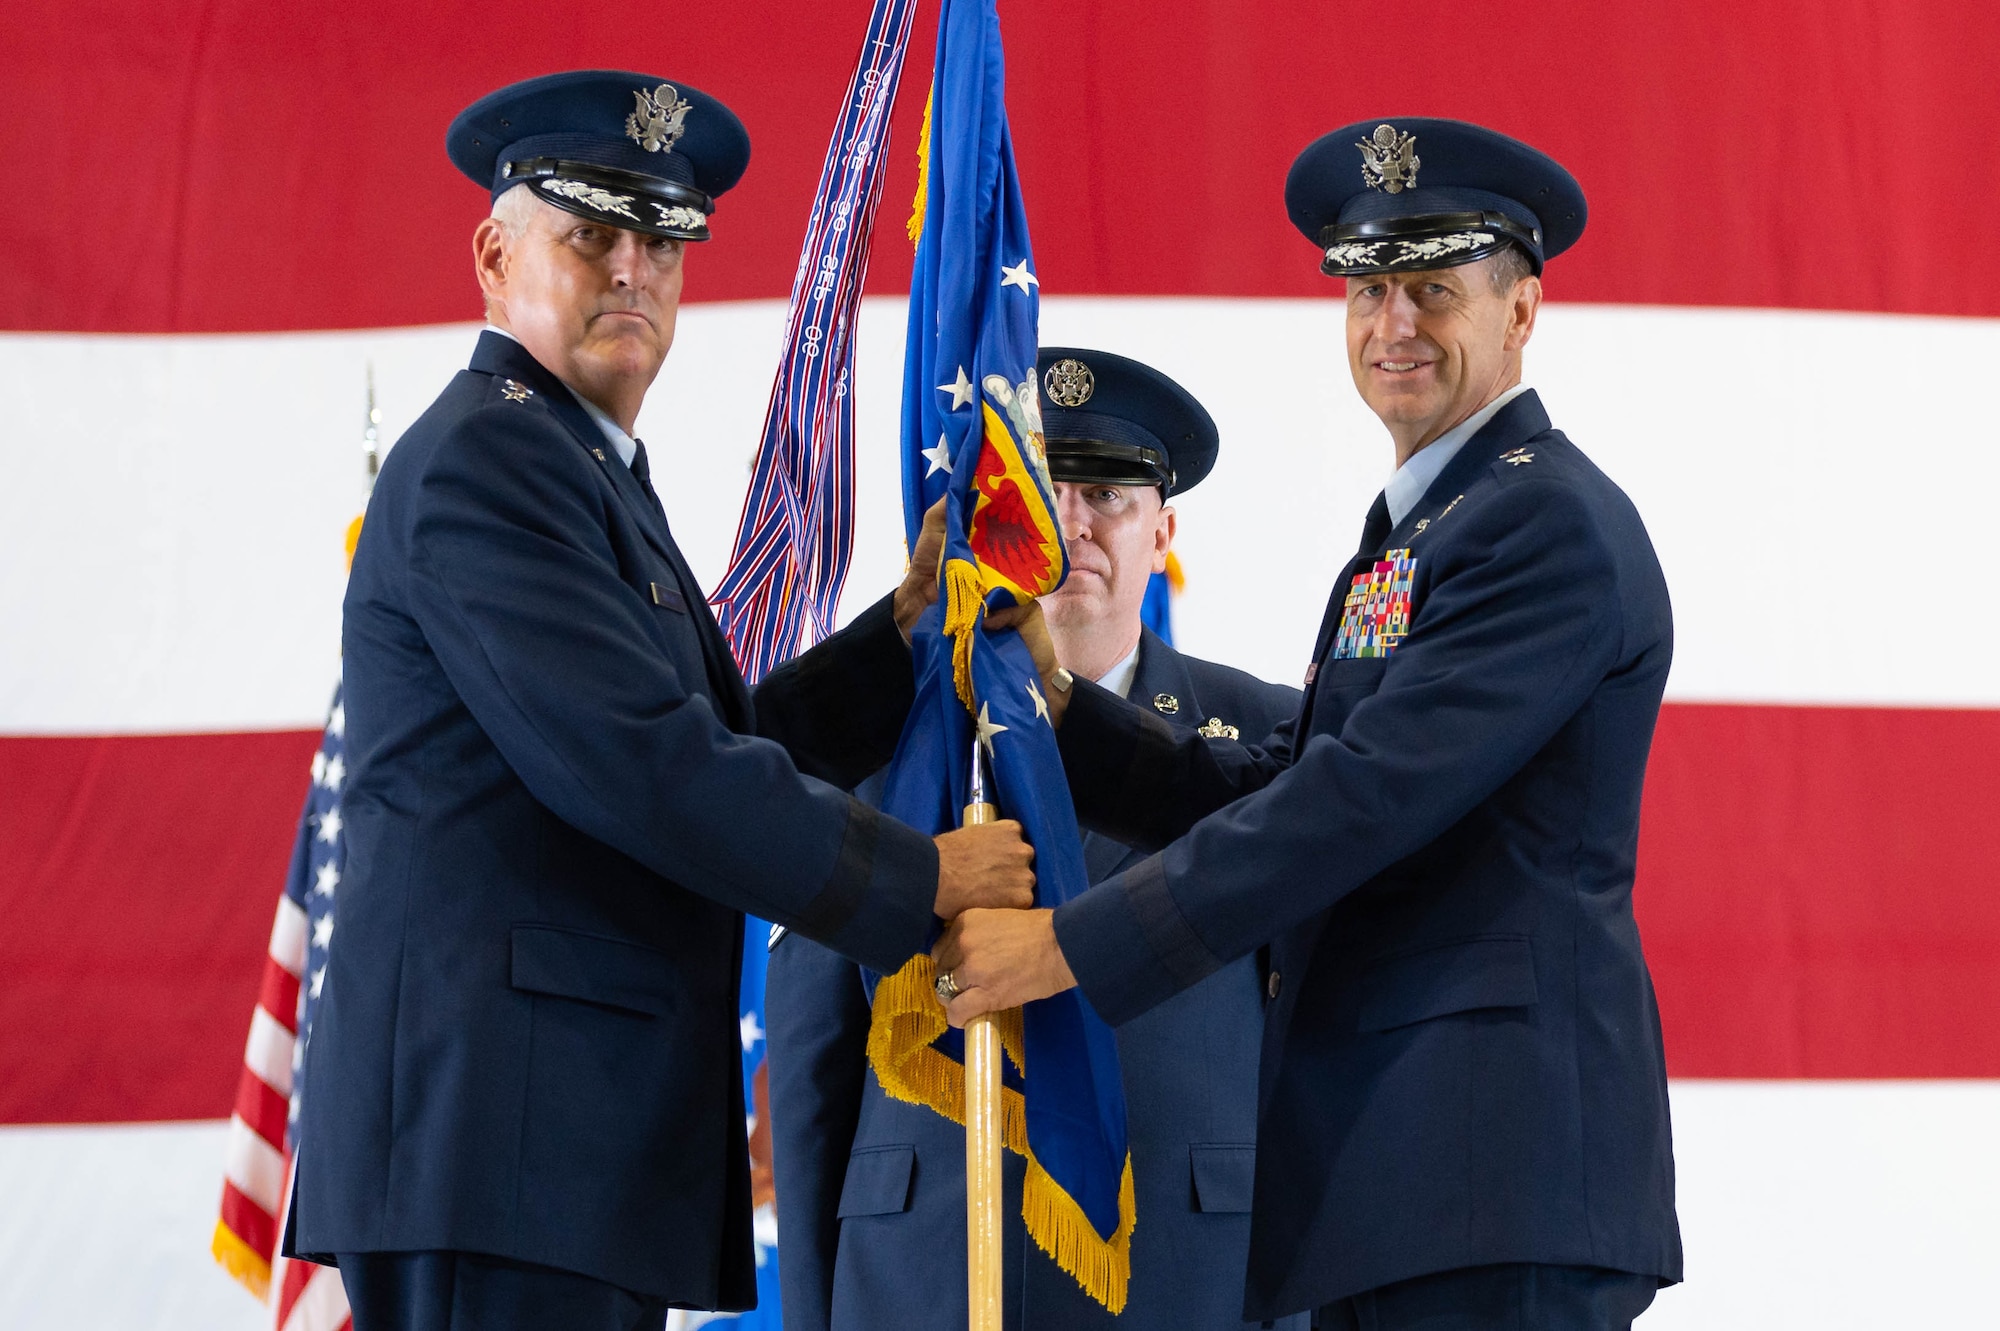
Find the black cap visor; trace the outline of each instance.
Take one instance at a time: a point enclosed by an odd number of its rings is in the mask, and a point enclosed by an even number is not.
[[[1047,462],[1051,479],[1058,482],[1161,487],[1164,496],[1172,492],[1176,476],[1162,450],[1141,444],[1118,443],[1089,439],[1051,439],[1045,439]]]

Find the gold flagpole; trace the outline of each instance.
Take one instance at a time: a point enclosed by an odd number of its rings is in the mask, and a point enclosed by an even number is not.
[[[969,1331],[1002,1331],[1002,1176],[1001,1043],[995,1014],[973,1018],[964,1029],[967,1256]],[[966,826],[997,821],[998,808],[990,801],[981,744],[973,744],[970,792],[963,819]]]

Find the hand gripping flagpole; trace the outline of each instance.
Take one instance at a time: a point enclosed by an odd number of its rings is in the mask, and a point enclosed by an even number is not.
[[[964,1029],[965,1104],[965,1162],[967,1221],[967,1267],[969,1331],[1002,1331],[1002,1148],[1001,1045],[997,1015],[987,1014],[972,1018]],[[968,826],[995,822],[999,813],[988,792],[983,746],[976,742],[972,745],[969,801],[963,810],[963,824]]]

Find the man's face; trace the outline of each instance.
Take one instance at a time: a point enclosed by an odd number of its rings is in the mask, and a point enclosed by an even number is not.
[[[482,287],[508,329],[536,359],[574,389],[606,408],[651,385],[672,343],[682,285],[683,241],[610,227],[537,201],[517,232],[489,218],[474,236]]]
[[[1346,278],[1346,340],[1351,373],[1362,398],[1401,443],[1422,446],[1464,420],[1519,377],[1520,353],[1531,332],[1540,297],[1539,280],[1525,277],[1506,293],[1495,291],[1488,259],[1452,268]]]
[[[1157,487],[1074,482],[1055,483],[1058,516],[1071,564],[1070,576],[1058,591],[1041,599],[1044,615],[1052,627],[1060,629],[1137,625],[1149,575],[1164,569],[1177,518]]]

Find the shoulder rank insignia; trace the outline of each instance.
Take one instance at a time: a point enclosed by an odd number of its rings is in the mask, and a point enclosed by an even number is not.
[[[685,120],[691,109],[691,103],[681,97],[673,86],[662,83],[650,94],[643,90],[635,90],[636,110],[625,119],[625,135],[649,152],[669,152],[686,130]]]
[[[1513,466],[1525,465],[1534,462],[1535,454],[1525,448],[1516,448],[1500,456],[1499,460],[1508,463]]]
[[[1224,724],[1220,719],[1212,717],[1198,729],[1198,734],[1205,738],[1217,739],[1238,740],[1240,736],[1239,727]]]
[[[1371,189],[1379,189],[1391,194],[1416,186],[1421,160],[1415,154],[1413,134],[1399,133],[1391,124],[1379,124],[1369,139],[1357,141],[1356,145],[1361,151],[1364,184]]]
[[[510,401],[518,403],[526,402],[533,394],[533,390],[513,379],[506,379],[502,381],[501,391],[503,397]]]
[[[1180,702],[1174,695],[1167,693],[1159,693],[1153,700],[1154,707],[1163,714],[1170,715],[1177,714],[1180,709]]]

